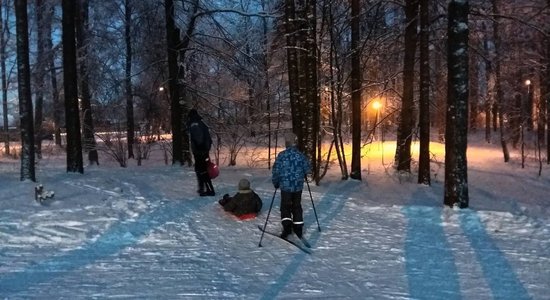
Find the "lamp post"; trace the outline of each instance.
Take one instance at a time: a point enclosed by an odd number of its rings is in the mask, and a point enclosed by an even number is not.
[[[525,79],[525,84],[527,87],[527,100],[525,105],[522,105],[521,114],[520,136],[521,142],[521,168],[525,168],[525,149],[524,132],[524,128],[526,124],[526,119],[528,120],[530,119],[526,116],[530,111],[530,109],[526,109],[525,110],[526,106],[531,105],[530,102],[530,88],[531,82],[528,78],[526,81]]]
[[[527,99],[525,107],[525,119],[528,131],[533,129],[533,114],[532,116],[533,110],[533,104],[530,86],[532,84],[531,80],[527,79],[526,81],[525,79],[525,84],[527,87]]]
[[[382,105],[380,101],[379,100],[375,100],[372,105],[372,106],[375,111],[375,115],[374,130],[374,134],[376,137],[376,129],[378,126],[379,112]]]

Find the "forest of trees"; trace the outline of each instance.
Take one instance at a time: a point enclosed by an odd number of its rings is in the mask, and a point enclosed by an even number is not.
[[[53,137],[58,147],[66,151],[68,172],[83,172],[84,153],[90,163],[99,164],[102,155],[112,156],[124,167],[129,159],[147,159],[147,144],[161,143],[173,164],[192,164],[186,127],[186,115],[190,108],[197,108],[211,129],[216,147],[214,155],[218,160],[221,148],[229,154],[229,165],[235,165],[237,156],[244,144],[255,144],[270,149],[266,167],[270,168],[280,133],[292,130],[297,134],[300,148],[309,157],[313,167],[312,179],[319,184],[329,167],[338,167],[344,179],[361,179],[363,147],[377,138],[376,132],[397,142],[394,165],[397,172],[418,173],[419,184],[430,184],[430,139],[445,142],[445,205],[468,207],[467,169],[466,152],[469,132],[483,130],[487,142],[501,144],[504,162],[510,161],[509,147],[521,149],[523,160],[525,149],[535,149],[542,169],[542,160],[549,164],[550,151],[547,124],[550,108],[550,0],[402,0],[398,1],[354,0],[347,1],[327,0],[110,0],[0,0],[0,53],[2,89],[2,153],[21,158],[21,180],[35,180],[35,159],[40,159],[42,139]],[[411,157],[411,142],[420,141],[419,157]],[[351,144],[351,153],[346,153],[345,144]]]

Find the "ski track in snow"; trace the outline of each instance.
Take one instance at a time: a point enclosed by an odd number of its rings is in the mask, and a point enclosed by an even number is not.
[[[264,223],[273,194],[268,176],[253,179],[255,188],[264,201],[262,213],[255,221],[233,221],[219,207],[216,200],[225,193],[234,194],[234,184],[217,183],[217,197],[197,197],[193,189],[174,186],[173,176],[182,176],[182,184],[194,183],[193,172],[181,174],[175,169],[159,173],[153,182],[137,173],[120,181],[115,174],[64,181],[68,189],[56,192],[57,197],[77,198],[93,192],[98,202],[81,204],[69,209],[57,208],[54,200],[46,210],[36,210],[27,216],[24,210],[5,210],[0,218],[0,296],[7,299],[112,298],[188,298],[222,299],[230,298],[251,299],[308,298],[353,299],[360,295],[362,299],[470,299],[475,298],[528,299],[531,291],[543,296],[548,290],[550,258],[539,256],[550,248],[550,242],[541,242],[540,249],[517,250],[516,243],[505,233],[515,229],[514,237],[529,234],[548,237],[549,227],[528,217],[490,211],[456,211],[429,205],[430,201],[438,201],[434,195],[421,189],[411,199],[426,199],[421,203],[413,201],[406,205],[364,205],[369,196],[357,197],[353,193],[361,183],[356,181],[334,182],[322,191],[312,186],[312,194],[321,228],[319,233],[308,189],[304,190],[302,201],[307,237],[312,246],[313,254],[307,255],[274,239],[264,239],[262,248],[258,247],[260,232],[254,227]],[[277,200],[269,218],[268,229],[279,230]],[[492,223],[491,215],[497,215],[506,222]],[[14,193],[7,197],[23,197]]]

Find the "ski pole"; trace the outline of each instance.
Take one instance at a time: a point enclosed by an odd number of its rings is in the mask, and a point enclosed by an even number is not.
[[[307,176],[306,174],[305,179],[308,189],[311,201],[315,216],[318,227],[318,230],[320,233],[321,229],[317,215],[315,207],[313,200],[311,191],[308,180],[307,181]]]
[[[275,189],[270,206],[270,208],[269,208],[265,223],[264,224],[261,236],[258,247],[262,247],[261,243],[264,235],[267,224],[274,201],[276,195],[277,189],[276,187]]]

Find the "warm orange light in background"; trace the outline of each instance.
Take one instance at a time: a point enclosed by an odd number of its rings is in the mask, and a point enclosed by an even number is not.
[[[531,82],[528,78],[525,82],[525,85],[529,86],[531,83]]]
[[[372,104],[373,109],[378,110],[380,109],[382,105],[380,101],[379,100],[375,100]]]
[[[159,87],[159,91],[164,91],[164,87],[160,86],[162,87]]]

